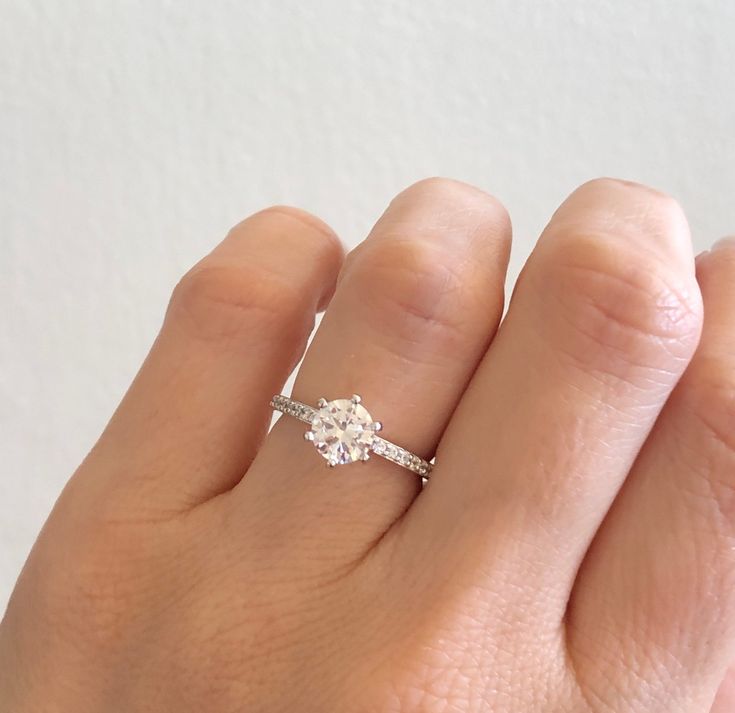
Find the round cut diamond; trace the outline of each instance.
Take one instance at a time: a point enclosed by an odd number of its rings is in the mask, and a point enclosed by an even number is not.
[[[321,455],[332,465],[345,464],[368,459],[370,448],[375,438],[376,423],[365,408],[354,399],[340,399],[327,402],[317,410],[312,420],[312,428],[307,434]]]

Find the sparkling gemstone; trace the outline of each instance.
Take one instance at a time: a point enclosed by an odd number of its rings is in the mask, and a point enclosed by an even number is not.
[[[331,465],[344,464],[366,459],[375,438],[375,423],[367,410],[361,405],[350,399],[338,399],[327,403],[316,411],[312,420],[311,438],[317,450]]]

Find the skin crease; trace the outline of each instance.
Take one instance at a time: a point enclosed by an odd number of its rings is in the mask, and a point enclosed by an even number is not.
[[[366,240],[343,261],[341,243],[321,220],[294,208],[274,206],[244,221],[175,288],[160,335],[105,432],[64,489],[26,564],[0,627],[0,709],[21,713],[149,711],[404,713],[732,713],[735,704],[735,619],[735,240],[725,240],[694,260],[686,219],[673,199],[637,184],[603,178],[583,185],[555,212],[522,273],[502,325],[503,291],[511,234],[509,218],[498,200],[464,183],[434,178],[412,185],[393,200]],[[269,400],[299,361],[319,309],[326,313],[300,367],[293,396],[308,403],[360,393],[367,408],[385,424],[384,436],[438,462],[428,485],[380,458],[331,470],[303,437],[304,424],[284,417],[269,431]]]

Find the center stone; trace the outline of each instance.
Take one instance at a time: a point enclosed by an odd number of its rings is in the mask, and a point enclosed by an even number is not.
[[[368,459],[371,444],[375,437],[375,423],[367,410],[353,399],[338,399],[327,403],[317,410],[312,420],[312,427],[309,435],[320,454],[332,465],[345,464]]]

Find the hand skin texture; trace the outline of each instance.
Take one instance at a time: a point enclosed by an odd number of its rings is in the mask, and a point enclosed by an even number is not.
[[[735,611],[735,242],[724,241],[694,261],[686,219],[675,200],[644,186],[604,178],[578,188],[553,215],[524,269],[500,329],[511,228],[500,202],[474,187],[444,179],[427,179],[394,198],[365,241],[344,260],[339,241],[323,222],[295,208],[276,206],[249,217],[184,277],[174,291],[161,332],[110,424],[63,492],[27,561],[0,629],[0,710],[14,713],[191,712],[224,713],[733,713],[735,707]],[[411,473],[379,458],[331,470],[303,436],[305,424],[284,416],[269,432],[270,400],[299,361],[319,309],[326,313],[299,371],[293,397],[308,403],[359,393],[388,438],[438,462],[427,488]]]

